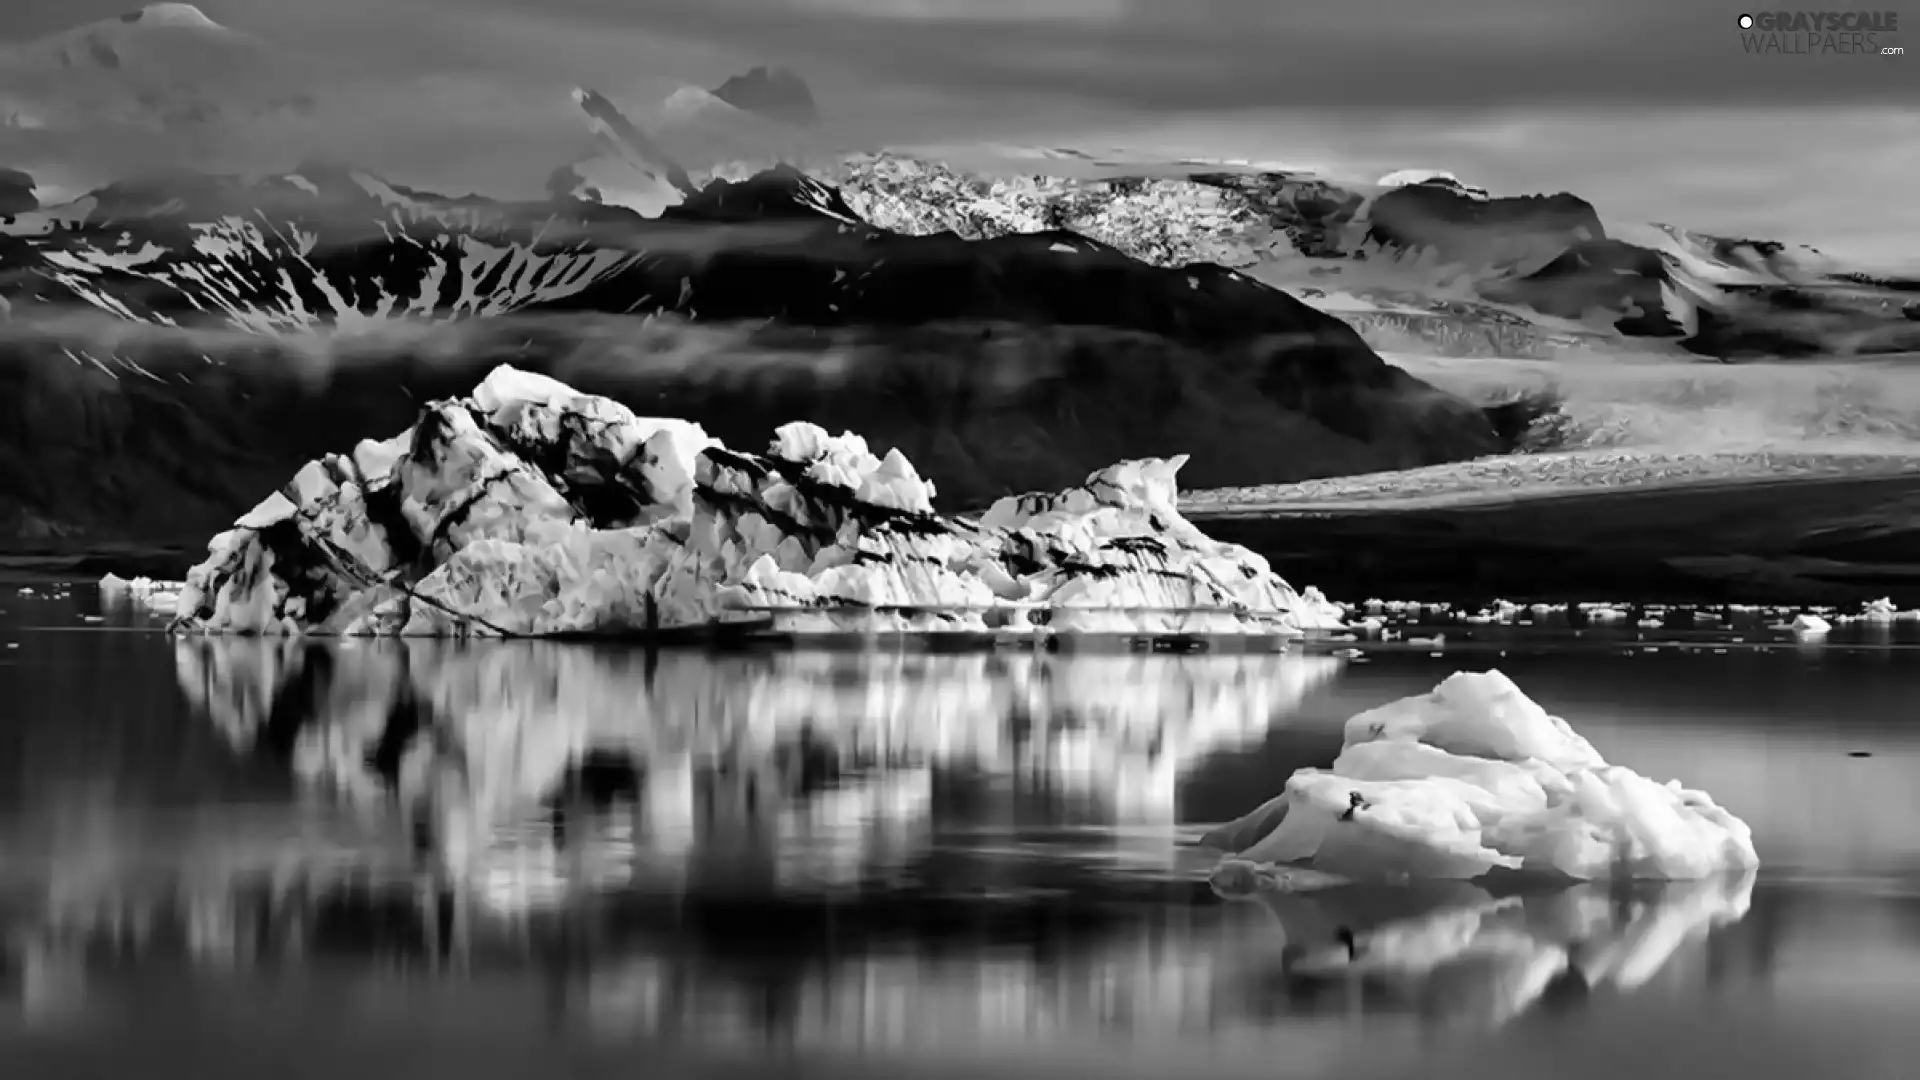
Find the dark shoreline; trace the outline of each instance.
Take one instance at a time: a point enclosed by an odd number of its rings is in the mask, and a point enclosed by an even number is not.
[[[1571,602],[1854,604],[1887,596],[1903,606],[1920,606],[1920,476],[1900,475],[1850,479],[1827,478],[1566,492],[1474,505],[1398,509],[1382,506],[1304,510],[1192,507],[1186,515],[1211,537],[1252,547],[1289,581],[1320,586],[1328,595],[1354,601],[1371,598],[1474,603],[1492,600]]]

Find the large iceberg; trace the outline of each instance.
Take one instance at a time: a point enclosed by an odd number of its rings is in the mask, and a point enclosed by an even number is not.
[[[1453,674],[1429,694],[1402,699],[1352,717],[1345,725],[1342,751],[1329,769],[1300,769],[1289,779],[1283,793],[1246,816],[1209,833],[1204,843],[1228,854],[1216,876],[1234,888],[1268,881],[1272,888],[1319,887],[1325,874],[1353,880],[1470,879],[1506,872],[1584,879],[1692,880],[1758,866],[1750,828],[1703,792],[1655,782],[1627,768],[1610,764],[1563,720],[1549,714],[1498,671]]]
[[[1289,635],[1340,625],[1340,612],[1315,590],[1297,592],[1252,551],[1210,540],[1178,513],[1175,477],[1185,458],[1122,461],[1066,492],[1005,498],[975,521],[934,513],[934,489],[897,450],[877,458],[860,437],[793,422],[780,428],[765,456],[730,451],[687,420],[639,418],[615,401],[578,392],[556,380],[502,365],[466,399],[431,403],[408,433],[314,461],[213,541],[181,591],[174,629],[218,633],[447,636],[525,636],[689,630],[739,620],[787,633],[1014,631],[1205,635]]]

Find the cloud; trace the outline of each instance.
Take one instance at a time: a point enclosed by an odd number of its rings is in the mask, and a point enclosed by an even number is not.
[[[804,67],[812,78],[848,88],[882,84],[1028,101],[1034,108],[1092,104],[1155,112],[1271,107],[1437,109],[1543,104],[1747,105],[1911,100],[1913,73],[1903,57],[1747,55],[1731,7],[1632,0],[1597,7],[1586,0],[1469,0],[1441,5],[1419,0],[1181,0],[707,0],[328,0],[203,0],[206,11],[232,25],[293,41],[355,71],[490,70],[506,76],[589,74],[599,79],[649,73],[699,81],[724,76],[708,65],[755,59]],[[127,0],[9,0],[10,19],[30,25],[108,14]]]
[[[1265,0],[1054,0],[1025,4],[960,0],[651,0],[645,6],[582,0],[438,0],[449,19],[484,10],[500,29],[517,21],[535,35],[697,41],[719,50],[760,55],[848,76],[985,94],[1088,101],[1156,112],[1270,106],[1425,109],[1541,103],[1739,104],[1909,100],[1913,76],[1898,60],[1869,57],[1748,56],[1743,50],[1732,10],[1638,0],[1597,7],[1582,0],[1475,0],[1442,6],[1415,0],[1310,0],[1284,5]],[[410,11],[433,10],[428,0],[411,0]]]

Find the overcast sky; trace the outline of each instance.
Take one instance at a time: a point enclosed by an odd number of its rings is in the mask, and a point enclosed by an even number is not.
[[[651,99],[685,82],[708,86],[755,62],[793,66],[814,86],[823,110],[860,138],[891,141],[1036,140],[1085,146],[1176,144],[1181,152],[1374,169],[1441,166],[1502,193],[1571,189],[1611,213],[1891,256],[1920,245],[1920,202],[1910,195],[1920,168],[1920,56],[1748,56],[1741,49],[1736,0],[1222,0],[203,0],[209,16],[309,55],[368,93],[397,79],[432,76],[434,110],[468,99],[473,115],[447,118],[433,156],[471,168],[485,156],[538,158],[503,150],[564,109],[564,88],[585,81],[624,101]],[[125,0],[7,0],[6,35],[25,38],[125,10]],[[395,138],[417,143],[427,136],[396,121],[398,105],[388,111]]]

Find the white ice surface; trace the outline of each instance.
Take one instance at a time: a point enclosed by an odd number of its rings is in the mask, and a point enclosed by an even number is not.
[[[1453,674],[1432,692],[1363,712],[1346,722],[1342,752],[1330,768],[1297,770],[1280,796],[1208,837],[1239,862],[1296,866],[1355,879],[1472,879],[1498,871],[1587,879],[1693,880],[1758,865],[1749,827],[1702,792],[1686,789],[1677,780],[1661,784],[1606,760],[1563,720],[1548,714],[1498,671]]]
[[[431,403],[411,432],[313,462],[214,540],[180,596],[177,628],[204,632],[523,636],[693,628],[747,617],[791,633],[971,631],[1042,626],[1042,632],[1286,635],[1341,626],[1341,611],[1316,591],[1297,592],[1252,551],[1209,539],[1180,515],[1175,477],[1185,458],[1126,461],[1094,473],[1081,488],[1002,499],[978,523],[933,514],[934,488],[897,449],[881,458],[859,437],[796,422],[778,429],[766,457],[733,453],[685,420],[640,418],[610,399],[582,394],[552,379],[502,365],[466,400]]]

